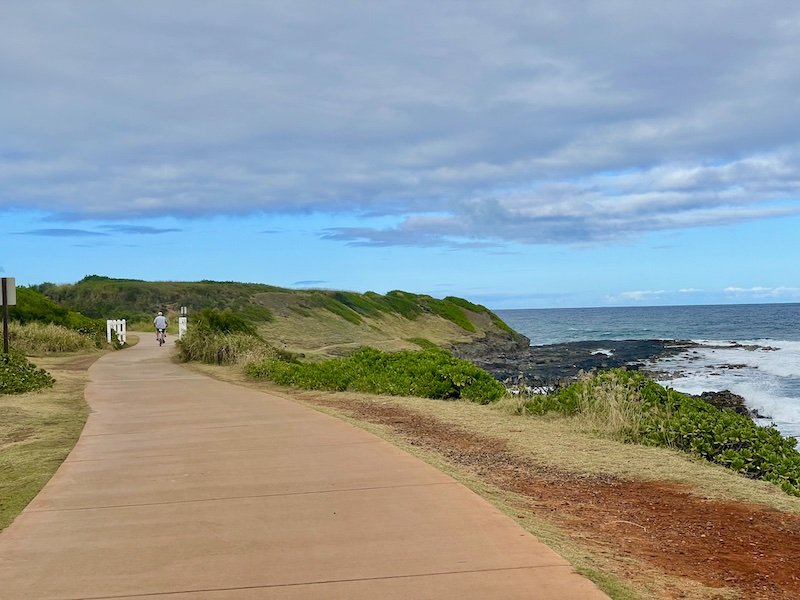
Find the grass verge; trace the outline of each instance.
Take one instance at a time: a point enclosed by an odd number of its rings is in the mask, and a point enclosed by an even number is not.
[[[84,389],[88,378],[87,369],[101,354],[91,353],[34,359],[36,365],[46,369],[57,380],[52,388],[18,395],[0,395],[0,531],[8,526],[49,480],[75,445],[88,415],[88,408],[84,399]]]

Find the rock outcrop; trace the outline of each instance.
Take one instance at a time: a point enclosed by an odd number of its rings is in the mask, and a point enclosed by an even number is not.
[[[451,349],[456,355],[473,363],[489,372],[501,381],[516,383],[522,381],[531,386],[550,386],[576,377],[580,372],[625,367],[632,369],[644,368],[646,362],[681,352],[692,346],[692,342],[668,340],[614,340],[573,342],[540,346],[530,346],[526,344],[528,338],[514,339],[496,336],[488,336],[472,343],[455,345]]]
[[[699,397],[707,402],[720,409],[730,409],[737,413],[754,419],[761,418],[766,418],[757,411],[746,406],[744,397],[727,390],[719,391],[703,392]]]

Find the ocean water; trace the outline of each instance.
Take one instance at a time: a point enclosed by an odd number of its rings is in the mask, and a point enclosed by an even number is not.
[[[675,356],[654,362],[651,368],[668,374],[661,383],[680,391],[696,394],[706,391],[729,390],[744,397],[747,404],[767,417],[762,424],[774,423],[783,434],[800,437],[800,304],[753,304],[741,305],[552,309],[498,310],[497,314],[516,330],[530,338],[532,346],[573,341],[639,339],[675,339],[695,341],[703,345]]]

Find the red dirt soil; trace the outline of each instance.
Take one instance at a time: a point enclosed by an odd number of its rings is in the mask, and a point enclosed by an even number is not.
[[[646,571],[690,579],[713,588],[736,588],[746,599],[793,600],[800,598],[800,516],[749,504],[708,500],[689,493],[688,488],[673,483],[629,481],[610,477],[584,477],[536,465],[512,452],[504,441],[465,431],[403,407],[322,396],[307,397],[307,401],[345,411],[355,418],[388,426],[410,443],[439,454],[458,467],[467,470],[499,488],[525,496],[535,513],[606,554],[636,560]],[[620,566],[632,579],[643,578],[644,572]],[[689,597],[677,589],[665,597],[674,598]]]

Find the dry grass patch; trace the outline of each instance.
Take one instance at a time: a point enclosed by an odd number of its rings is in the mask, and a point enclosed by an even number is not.
[[[96,350],[94,340],[90,337],[72,329],[50,323],[31,322],[22,324],[12,321],[9,325],[10,346],[15,350],[28,356],[39,356],[52,353],[76,352],[80,351],[85,352]]]
[[[389,313],[378,318],[362,317],[363,323],[355,324],[344,320],[322,309],[313,309],[308,318],[296,313],[258,326],[259,333],[267,340],[278,348],[311,356],[330,357],[349,353],[363,346],[370,346],[383,351],[415,350],[420,348],[407,339],[422,336],[439,346],[473,339],[463,330],[452,323],[441,318],[422,315],[412,321]]]
[[[54,388],[20,395],[0,395],[0,530],[8,526],[48,481],[71,451],[81,432],[88,414],[88,408],[84,399],[84,389],[88,378],[87,369],[101,353],[71,355],[34,359],[35,364],[48,370],[56,380]]]

